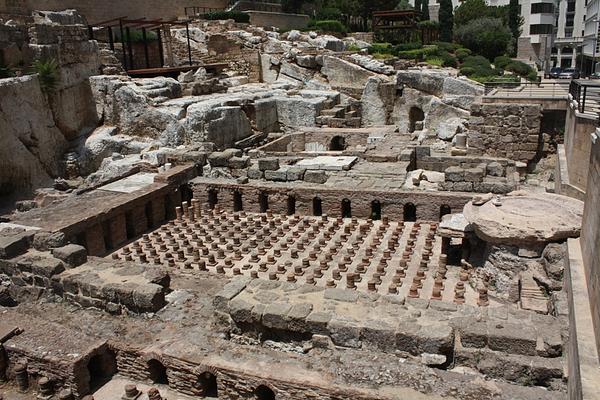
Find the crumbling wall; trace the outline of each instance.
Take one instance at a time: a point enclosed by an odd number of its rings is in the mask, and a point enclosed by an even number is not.
[[[467,131],[468,139],[469,153],[473,154],[507,158],[527,163],[535,162],[543,148],[543,137],[541,133],[541,105],[500,104],[483,104],[477,103],[472,105]]]

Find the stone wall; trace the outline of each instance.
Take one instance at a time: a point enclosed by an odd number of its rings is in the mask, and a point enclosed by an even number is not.
[[[468,122],[468,145],[470,154],[483,155],[506,158],[527,163],[534,162],[543,149],[543,137],[540,130],[542,113],[540,105],[496,104],[476,104],[471,106],[471,116]]]
[[[564,140],[564,146],[567,163],[567,173],[570,185],[584,192],[586,191],[587,181],[589,178],[589,168],[590,154],[592,145],[590,135],[595,132],[598,122],[598,118],[583,114],[578,113],[573,107],[568,107],[566,120]]]
[[[599,131],[596,130],[594,143],[591,146],[591,154],[590,159],[582,229],[581,236],[581,247],[586,274],[591,308],[595,330],[597,347],[600,351],[600,241],[600,142]]]
[[[227,1],[221,0],[173,0],[166,2],[162,0],[131,0],[127,1],[117,0],[105,0],[101,1],[95,0],[0,0],[0,13],[25,15],[35,10],[47,10],[58,11],[66,9],[76,9],[87,18],[89,23],[95,23],[125,16],[132,19],[142,18],[167,20],[185,16],[185,7],[201,7],[223,9],[227,6]]]
[[[317,198],[321,199],[322,213],[335,217],[342,214],[342,199],[350,199],[351,207],[351,215],[360,218],[370,218],[372,214],[372,202],[376,200],[381,204],[381,216],[386,216],[392,220],[403,220],[404,206],[411,204],[416,205],[416,214],[417,220],[425,220],[438,221],[440,217],[440,210],[443,205],[449,206],[451,210],[461,210],[467,202],[471,199],[470,195],[450,193],[423,192],[367,191],[341,190],[324,186],[318,187],[300,185],[288,187],[265,184],[252,184],[240,185],[207,180],[200,178],[190,182],[194,193],[194,197],[208,208],[209,202],[209,189],[217,190],[217,205],[223,209],[234,210],[234,193],[241,193],[243,210],[250,212],[261,212],[259,198],[262,192],[268,196],[268,208],[275,213],[288,214],[288,197],[295,198],[295,213],[301,215],[313,215],[313,199]]]
[[[299,29],[307,28],[306,27],[309,21],[309,16],[300,14],[290,14],[274,12],[258,11],[246,11],[250,16],[250,24],[267,28],[275,27],[282,30]]]

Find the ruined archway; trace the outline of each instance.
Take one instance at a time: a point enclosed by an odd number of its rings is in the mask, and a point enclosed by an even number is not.
[[[406,222],[416,222],[416,206],[412,203],[408,203],[404,205],[403,212],[403,220]]]
[[[169,381],[168,382],[167,368],[159,361],[155,359],[150,359],[147,363],[148,371],[150,380],[154,383],[159,384],[164,384],[168,385]]]
[[[234,211],[242,211],[243,209],[243,203],[241,191],[237,190],[233,192],[233,201]]]
[[[322,201],[319,197],[315,197],[314,199],[313,197],[313,215],[316,216],[321,216],[322,214]]]
[[[296,199],[295,197],[290,195],[287,199],[287,215],[294,215],[296,211]]]
[[[345,138],[341,136],[334,136],[331,140],[329,147],[330,152],[331,151],[342,151],[346,149],[346,147]]]
[[[380,220],[381,218],[381,203],[377,200],[375,200],[371,202],[371,219],[374,220]]]
[[[269,208],[269,203],[268,194],[264,192],[261,192],[259,195],[259,202],[260,212],[263,213],[267,212],[267,211]]]
[[[424,121],[425,117],[423,110],[420,107],[414,106],[410,108],[409,113],[409,132],[414,132],[416,129],[417,122],[419,122]]]
[[[216,376],[212,373],[207,371],[199,375],[197,384],[201,392],[201,395],[205,397],[218,398],[218,393],[217,380]]]
[[[351,218],[352,216],[351,205],[351,201],[346,198],[342,200],[341,205],[341,214],[343,218]]]
[[[275,400],[275,394],[272,389],[264,385],[260,385],[255,389],[254,393],[257,400]]]
[[[217,190],[213,189],[209,189],[208,192],[208,205],[210,209],[214,209],[216,206],[218,202],[218,194]]]
[[[89,389],[92,393],[110,381],[112,377],[117,371],[117,366],[115,354],[112,351],[108,350],[102,353],[97,354],[90,358],[87,364],[87,368],[89,375]]]

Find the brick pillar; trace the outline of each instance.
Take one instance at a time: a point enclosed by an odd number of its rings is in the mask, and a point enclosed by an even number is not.
[[[85,240],[87,251],[90,256],[101,256],[105,254],[106,250],[106,246],[104,240],[104,236],[102,227],[99,223],[85,230]]]

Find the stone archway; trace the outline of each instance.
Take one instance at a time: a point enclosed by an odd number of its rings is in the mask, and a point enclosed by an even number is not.
[[[414,106],[412,106],[409,111],[409,132],[413,133],[416,129],[417,122],[421,122],[425,120],[425,115],[423,111],[420,107]]]
[[[346,149],[346,145],[345,138],[341,136],[334,136],[331,140],[329,147],[330,152],[331,151],[342,151]]]

